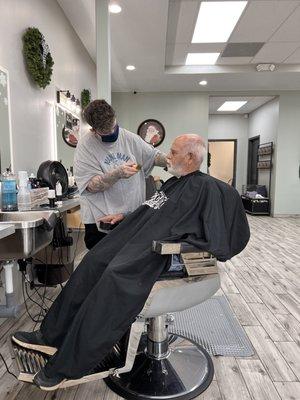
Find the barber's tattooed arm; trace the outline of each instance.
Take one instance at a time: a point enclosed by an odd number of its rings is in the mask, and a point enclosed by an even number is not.
[[[161,152],[158,152],[158,153],[155,158],[154,163],[155,166],[165,167],[169,164],[167,164],[167,159],[165,154]]]
[[[108,189],[116,183],[120,179],[126,179],[134,175],[138,170],[135,165],[137,165],[132,163],[128,163],[114,169],[110,172],[104,173],[106,174],[97,175],[91,178],[87,186],[87,190],[92,193],[102,192]]]
[[[89,182],[87,188],[88,191],[94,193],[98,192],[102,192],[108,189],[119,180],[119,178],[114,171],[108,173],[100,175],[94,176]]]

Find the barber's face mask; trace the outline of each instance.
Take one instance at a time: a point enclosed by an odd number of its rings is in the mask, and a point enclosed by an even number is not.
[[[102,135],[98,133],[98,136],[101,137],[103,143],[104,142],[114,142],[118,139],[119,131],[119,127],[117,123],[114,129],[114,131],[108,134],[102,134]]]

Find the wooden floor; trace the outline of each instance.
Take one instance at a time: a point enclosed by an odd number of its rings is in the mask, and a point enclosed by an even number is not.
[[[206,392],[197,398],[201,400],[293,400],[300,399],[300,230],[300,218],[287,218],[249,217],[252,235],[249,245],[242,253],[226,263],[219,263],[223,291],[230,303],[236,315],[251,341],[255,350],[255,356],[248,358],[214,357],[215,374],[214,381]],[[31,385],[19,383],[8,373],[0,359],[0,400],[36,400],[51,399],[72,400],[90,399],[117,400],[118,396],[112,392],[100,381],[50,393],[43,392]],[[10,331],[32,329],[33,325],[25,313],[18,321],[6,320],[0,326],[0,350],[10,366],[10,359],[5,340]]]

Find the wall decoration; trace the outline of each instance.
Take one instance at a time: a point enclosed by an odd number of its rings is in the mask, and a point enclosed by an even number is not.
[[[91,101],[91,93],[89,89],[83,89],[81,93],[81,104],[83,110]]]
[[[159,146],[163,141],[165,137],[165,130],[163,126],[158,120],[152,119],[148,119],[144,121],[143,121],[138,128],[137,134],[146,142],[154,146],[155,147]]]
[[[48,46],[45,41],[43,34],[36,28],[28,28],[23,36],[23,51],[25,62],[28,72],[35,83],[40,87],[44,89],[51,81],[52,72],[54,63]]]
[[[70,166],[73,166],[74,160],[75,149],[81,133],[80,130],[81,129],[80,120],[76,121],[76,127],[74,127],[75,123],[72,119],[77,119],[76,115],[68,111],[59,105],[55,105],[55,113],[56,127],[55,131],[56,135],[56,144],[57,152],[54,158],[62,162],[65,167],[70,169]]]
[[[69,113],[66,113],[66,117],[65,124],[63,127],[62,132],[62,136],[65,143],[72,147],[76,147],[79,139],[80,124],[80,120]]]

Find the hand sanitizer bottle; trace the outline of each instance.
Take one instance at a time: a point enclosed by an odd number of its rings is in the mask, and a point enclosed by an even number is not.
[[[18,209],[17,200],[16,179],[13,173],[7,168],[6,172],[3,173],[1,180],[2,180],[1,185],[1,191],[2,203],[1,208],[2,206],[2,211],[17,211]]]

